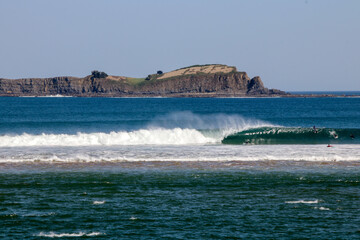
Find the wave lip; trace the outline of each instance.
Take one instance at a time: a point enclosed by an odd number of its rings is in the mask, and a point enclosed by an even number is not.
[[[254,145],[263,144],[359,144],[360,129],[342,129],[322,128],[316,129],[315,132],[313,128],[279,127],[261,127],[249,129],[232,134],[229,135],[222,140],[222,144],[256,144]]]

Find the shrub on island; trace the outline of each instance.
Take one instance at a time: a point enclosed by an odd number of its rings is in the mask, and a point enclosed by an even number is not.
[[[96,70],[95,70],[91,72],[93,78],[105,78],[109,75],[104,72],[100,72]]]

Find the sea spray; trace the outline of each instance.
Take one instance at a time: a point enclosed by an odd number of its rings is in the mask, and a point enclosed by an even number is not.
[[[269,126],[276,126],[270,123],[256,119],[250,118],[246,118],[240,115],[236,114],[196,114],[192,112],[188,111],[183,111],[181,112],[174,112],[156,117],[148,124],[147,128],[163,128],[170,129],[175,128],[190,129],[194,129],[199,130],[206,136],[217,139],[217,141],[221,141],[225,137],[234,133],[245,130],[249,129],[262,127]]]
[[[175,112],[155,117],[153,121],[147,125],[148,127],[175,128],[180,127],[178,128],[200,129],[234,129],[241,130],[249,128],[253,128],[261,126],[269,126],[269,123],[257,119],[249,118],[244,118],[243,116],[236,114],[196,114],[187,110],[182,112]]]
[[[47,134],[43,133],[37,135],[25,133],[18,135],[6,135],[0,136],[0,147],[42,146],[102,146],[125,145],[181,145],[221,143],[224,137],[244,130],[272,125],[256,119],[247,119],[239,115],[213,114],[201,115],[190,112],[177,112],[157,117],[153,120],[148,125],[141,129],[130,131],[121,131],[87,133],[81,132],[74,134]]]

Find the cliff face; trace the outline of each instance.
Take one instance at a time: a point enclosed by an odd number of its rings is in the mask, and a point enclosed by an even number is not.
[[[220,73],[199,75],[192,75],[178,76],[162,80],[157,80],[153,82],[149,82],[140,89],[144,92],[151,92],[155,91],[159,94],[184,93],[207,93],[230,94],[234,93],[241,94],[245,94],[247,93],[250,80],[246,73],[237,72],[235,73],[230,73],[224,74]]]
[[[67,77],[19,79],[0,79],[0,96],[38,96],[55,95],[93,97],[93,96],[106,97],[110,97],[115,96],[119,97],[140,96],[150,96],[197,97],[214,97],[219,96],[223,97],[230,96],[257,96],[284,95],[284,92],[277,90],[270,90],[264,87],[260,77],[249,78],[245,72],[230,71],[224,72],[193,72],[186,70],[191,73],[186,75],[186,71],[179,75],[166,73],[169,77],[164,78],[164,74],[149,80],[143,80],[136,84],[133,84],[123,77],[115,77],[111,76],[104,78],[96,78],[89,76],[83,78]]]

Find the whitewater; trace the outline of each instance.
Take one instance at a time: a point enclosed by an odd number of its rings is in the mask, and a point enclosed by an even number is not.
[[[200,145],[196,146],[182,145],[168,145],[154,146],[150,145],[146,146],[139,146],[91,146],[79,148],[75,147],[43,147],[31,148],[27,147],[17,148],[0,148],[0,163],[43,162],[71,162],[117,162],[176,161],[213,161],[218,161],[222,162],[227,161],[241,161],[245,162],[258,161],[307,161],[314,162],[359,161],[360,155],[358,145],[340,145],[330,148],[325,145],[284,145],[275,147],[271,145],[258,145],[244,146],[232,145],[228,146],[218,145]]]
[[[104,146],[127,145],[181,145],[204,144],[220,144],[223,139],[227,136],[244,130],[266,126],[272,126],[265,122],[251,119],[246,119],[238,115],[227,115],[221,114],[201,116],[190,112],[176,112],[161,116],[156,116],[155,119],[146,124],[145,128],[129,131],[91,132],[92,133],[80,132],[73,134],[47,134],[49,133],[33,134],[26,133],[20,134],[5,134],[0,137],[0,147],[61,146]]]
[[[183,145],[214,143],[219,142],[219,140],[214,138],[204,136],[202,133],[194,129],[186,129],[176,128],[174,129],[143,129],[135,131],[126,132],[124,131],[120,132],[100,133],[78,133],[73,135],[67,134],[48,134],[34,135],[26,134],[11,136],[8,135],[0,136],[0,147],[38,146],[102,146],[125,145]]]
[[[19,135],[10,135],[0,136],[0,163],[23,162],[110,162],[139,161],[356,161],[360,159],[359,144],[339,144],[328,146],[326,141],[322,144],[302,144],[304,136],[296,136],[297,144],[262,144],[246,143],[244,139],[239,142],[238,135],[248,137],[248,132],[254,132],[250,136],[259,135],[259,123],[256,123],[252,129],[249,124],[240,129],[238,124],[237,128],[202,130],[177,128],[173,129],[143,129],[132,131],[127,131],[104,133],[51,134],[30,135],[26,133]],[[257,142],[270,141],[266,137],[262,140],[257,136]],[[275,141],[284,141],[280,138]],[[228,141],[232,144],[223,144]]]

